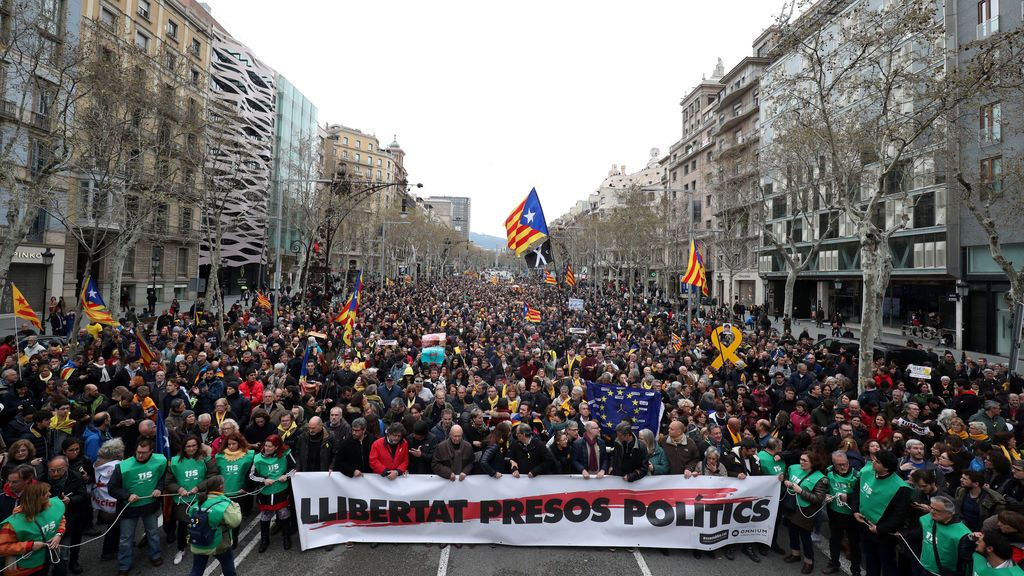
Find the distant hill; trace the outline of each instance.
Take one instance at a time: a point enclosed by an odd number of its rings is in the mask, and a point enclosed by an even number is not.
[[[470,232],[470,240],[479,247],[489,250],[498,250],[507,246],[507,239],[499,237],[483,234]]]

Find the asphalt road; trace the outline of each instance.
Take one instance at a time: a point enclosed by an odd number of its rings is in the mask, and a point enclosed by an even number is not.
[[[563,576],[591,576],[595,574],[622,576],[675,576],[682,570],[694,570],[702,576],[734,576],[740,571],[746,576],[799,575],[799,567],[783,563],[782,557],[774,554],[755,564],[737,549],[733,562],[720,555],[713,559],[706,554],[697,560],[689,550],[672,550],[667,555],[656,549],[539,547],[490,546],[486,545],[440,548],[436,545],[382,544],[374,548],[367,544],[357,544],[350,548],[340,545],[328,550],[323,548],[302,552],[298,550],[298,538],[293,536],[294,548],[288,552],[281,549],[281,535],[273,534],[270,549],[264,554],[257,554],[259,531],[253,515],[243,521],[240,543],[235,553],[238,574],[245,576],[278,576],[296,574],[324,576],[342,574],[416,576],[536,576],[548,574]],[[189,553],[179,566],[172,565],[175,548],[173,544],[164,546],[164,565],[151,567],[144,550],[138,550],[132,575],[165,576],[189,574],[192,558]],[[81,560],[86,576],[113,576],[117,571],[116,561],[99,561],[99,541],[83,548]],[[220,576],[222,571],[215,560],[203,576]],[[825,560],[819,553],[816,568],[824,567]],[[586,533],[580,533],[580,543],[586,542]]]

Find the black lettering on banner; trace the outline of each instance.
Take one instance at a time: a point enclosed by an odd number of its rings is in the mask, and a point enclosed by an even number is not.
[[[349,498],[349,506],[350,510],[349,519],[356,521],[367,521],[369,518],[367,501]]]
[[[388,516],[387,511],[388,501],[380,499],[370,499],[370,521],[376,523],[384,523],[388,522]]]
[[[396,500],[390,500],[388,503],[388,510],[391,523],[410,523],[409,513],[410,509],[410,506],[408,502]]]
[[[750,522],[749,516],[743,513],[749,511],[753,506],[753,502],[747,501],[738,503],[734,508],[733,513],[733,520],[738,523],[746,523]]]
[[[704,527],[704,505],[699,503],[694,504],[693,527]]]
[[[764,499],[760,499],[753,504],[753,514],[749,521],[752,522],[763,522],[769,519],[771,515],[770,512],[770,500]]]
[[[688,516],[687,512],[688,508],[685,502],[681,502],[677,501],[675,506],[676,510],[676,519],[675,526],[693,526],[694,522],[693,519]]]
[[[435,500],[432,504],[426,520],[429,523],[435,523],[440,522],[447,523],[451,523],[451,519],[448,507],[445,501],[441,500]]]
[[[544,523],[557,523],[561,521],[563,517],[562,506],[562,500],[558,498],[551,498],[544,503],[544,513],[545,511]]]
[[[723,504],[723,511],[721,521],[722,525],[730,525],[732,518],[732,511],[735,503],[728,502]]]
[[[488,500],[488,501],[480,501],[480,519],[481,523],[487,524],[493,519],[501,517],[502,505],[501,501]]]
[[[542,523],[543,503],[542,499],[530,499],[525,501],[525,520],[526,524],[538,524]]]
[[[587,520],[590,514],[590,503],[581,498],[573,498],[567,502],[563,510],[565,519],[569,520],[570,522],[579,523]]]
[[[462,523],[464,520],[464,512],[468,505],[468,500],[452,500],[447,504],[452,508],[454,520],[455,523]]]
[[[302,524],[314,524],[320,522],[319,516],[311,513],[311,500],[307,498],[301,498],[299,509],[300,511],[299,516]]]
[[[409,503],[414,513],[415,523],[422,523],[426,521],[426,512],[430,505],[430,501],[426,500],[421,500],[417,501],[412,501]]]
[[[592,514],[591,521],[596,522],[607,522],[611,516],[611,512],[609,508],[610,499],[601,497],[594,500],[591,505],[592,507]]]
[[[523,524],[524,522],[522,515],[525,507],[523,503],[517,500],[503,500],[503,524]]]
[[[646,511],[646,506],[641,501],[630,499],[625,499],[623,504],[624,516],[624,523],[627,525],[633,525],[633,520],[644,516]]]
[[[666,502],[662,500],[657,500],[650,503],[647,508],[646,515],[648,520],[652,526],[659,527],[670,526],[673,522],[674,516],[672,507]],[[659,519],[659,513],[661,516]]]

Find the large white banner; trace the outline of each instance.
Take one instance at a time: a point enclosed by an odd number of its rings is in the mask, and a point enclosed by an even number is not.
[[[302,548],[306,549],[346,542],[499,544],[527,546],[592,546],[714,549],[730,543],[771,543],[780,492],[778,480],[775,476],[738,478],[657,476],[630,483],[616,477],[584,479],[580,476],[501,477],[472,476],[455,483],[432,475],[413,475],[390,480],[373,474],[352,479],[338,473],[314,472],[296,474],[292,480]]]

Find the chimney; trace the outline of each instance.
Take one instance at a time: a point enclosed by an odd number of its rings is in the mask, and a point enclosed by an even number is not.
[[[626,166],[624,165],[620,165],[620,173],[623,175],[627,174],[626,173]]]

